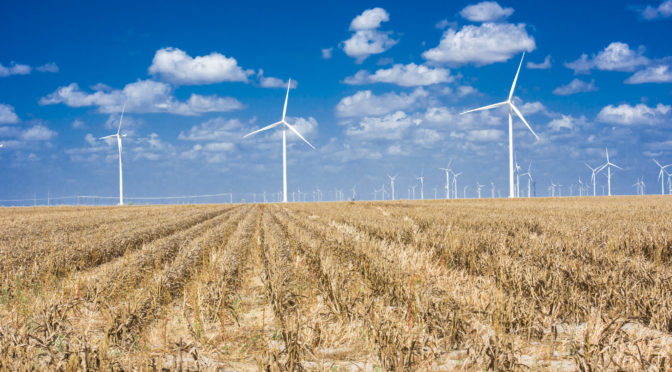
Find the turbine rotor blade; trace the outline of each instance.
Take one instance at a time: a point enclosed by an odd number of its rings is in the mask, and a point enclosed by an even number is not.
[[[522,114],[516,107],[513,103],[509,103],[509,104],[511,107],[519,117],[525,124],[532,133],[536,138],[538,140],[540,139],[538,135],[536,134],[529,124],[525,119]]]
[[[300,138],[307,144],[311,147],[311,148],[316,149],[313,145],[304,138],[295,128],[285,121],[281,122],[283,123]]]
[[[114,135],[103,136],[105,137],[100,137],[99,140],[102,140],[110,138],[115,137],[118,135],[116,134],[112,134]]]
[[[470,110],[460,113],[460,115],[466,114],[467,113],[490,109],[506,105],[507,103],[508,105],[508,101],[504,101],[506,102],[502,102],[486,106]]]
[[[290,88],[291,82],[291,77],[288,81],[288,85],[286,94],[286,98],[284,103],[282,119],[284,121],[285,119],[287,106],[288,100],[288,96]]]
[[[508,102],[511,102],[512,97],[514,92],[517,81],[524,57],[525,53],[525,51],[523,51],[523,55],[522,55],[520,63],[515,77],[513,83],[511,87],[510,93],[508,97]]]
[[[260,129],[254,131],[245,135],[245,136],[242,137],[245,138],[254,134],[270,129],[283,123],[284,122],[280,121],[275,123],[274,123]]]
[[[123,106],[122,111],[118,128],[117,134],[121,133],[120,132],[120,129],[122,124],[123,116],[125,111],[126,101],[125,101]]]

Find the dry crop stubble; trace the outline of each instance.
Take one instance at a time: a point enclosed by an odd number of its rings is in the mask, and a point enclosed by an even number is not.
[[[328,370],[634,370],[663,371],[672,369],[672,271],[671,266],[672,200],[667,197],[620,197],[516,200],[475,200],[333,203],[241,206],[235,208],[212,206],[108,208],[82,208],[79,219],[75,208],[1,210],[0,219],[13,227],[0,235],[2,262],[19,264],[5,269],[0,294],[0,367],[6,369],[139,369]],[[131,245],[113,233],[115,227],[144,238]],[[50,259],[39,260],[39,253],[62,250]],[[56,262],[65,262],[65,269],[48,270]],[[60,239],[55,245],[44,245],[52,237]],[[107,237],[112,245],[97,244]],[[196,221],[211,212],[217,215]],[[42,269],[50,275],[34,275]]]

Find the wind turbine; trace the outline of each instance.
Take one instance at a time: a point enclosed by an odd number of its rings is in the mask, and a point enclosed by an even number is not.
[[[520,179],[519,181],[521,167],[518,165],[517,160],[517,154],[518,153],[514,154],[515,163],[515,167],[516,181],[515,180],[516,185],[515,192],[515,196],[519,198],[520,196]]]
[[[608,196],[611,196],[611,167],[614,167],[622,170],[622,168],[610,162],[608,151],[608,148],[605,148],[607,162],[601,166],[600,170],[598,171],[604,170],[602,169],[607,168],[607,180],[608,184],[607,188],[608,192]]]
[[[125,111],[125,107],[126,103],[124,103],[117,132],[115,134],[106,136],[99,138],[101,141],[106,139],[115,137],[117,141],[118,146],[119,162],[119,205],[124,205],[123,198],[123,178],[122,155],[122,138],[124,138],[128,135],[124,134],[121,134],[120,131],[122,125],[123,117]]]
[[[356,198],[356,186],[355,184],[352,188],[352,200],[353,202]]]
[[[311,144],[291,125],[285,120],[287,107],[288,97],[290,87],[291,83],[291,79],[289,79],[288,84],[285,102],[284,103],[283,112],[281,121],[274,123],[262,128],[247,134],[243,138],[253,135],[260,132],[268,130],[275,127],[279,125],[283,125],[282,131],[283,149],[283,202],[286,203],[287,201],[287,181],[286,158],[286,130],[289,129],[297,135],[301,139],[312,148],[315,149],[315,147]]]
[[[412,187],[411,185],[412,193],[412,200],[415,200],[415,190],[417,186],[418,185],[413,185]]]
[[[524,51],[507,100],[506,101],[486,106],[462,112],[460,115],[472,112],[491,109],[508,105],[509,110],[508,117],[508,127],[509,149],[509,184],[510,188],[509,197],[514,198],[514,163],[513,156],[514,158],[513,143],[513,121],[512,110],[519,117],[535,137],[538,141],[540,139],[525,119],[522,114],[513,103],[513,94],[525,53]]]
[[[424,200],[424,170],[421,174],[421,176],[416,178],[416,180],[419,180],[421,184],[421,200]]]
[[[582,181],[580,177],[579,177],[578,181],[579,187],[579,196],[583,196],[584,186]]]
[[[478,181],[476,185],[477,189],[478,199],[482,198],[481,197],[481,190],[484,186],[485,185],[481,185]]]
[[[462,173],[462,172],[458,173],[453,173],[453,182],[454,198],[456,199],[458,198],[457,179]]]
[[[494,182],[491,181],[491,198],[495,199],[495,186]]]
[[[445,185],[446,191],[446,199],[450,199],[450,175],[451,171],[450,167],[452,163],[452,159],[451,159],[448,164],[446,168],[438,168],[441,170],[445,171],[446,179],[446,187]]]
[[[586,163],[584,163],[588,169],[590,169],[592,173],[591,176],[591,182],[593,186],[593,196],[596,196],[596,173],[600,172],[601,168],[602,167],[599,167],[593,168]]]
[[[527,172],[520,175],[525,176],[529,177],[528,178],[528,188],[527,197],[530,198],[531,196],[531,184],[533,180],[531,174],[531,161],[530,161]]]
[[[664,190],[664,177],[665,169],[668,167],[672,166],[672,164],[670,164],[663,166],[655,159],[652,160],[660,167],[660,170],[658,178],[661,182],[661,195],[665,195]]]
[[[392,176],[387,175],[390,180],[391,192],[392,196],[391,200],[395,200],[395,190],[394,183],[397,176],[398,175]]]

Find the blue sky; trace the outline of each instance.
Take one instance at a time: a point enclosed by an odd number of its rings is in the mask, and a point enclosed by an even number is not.
[[[668,37],[672,28],[672,1],[526,2],[397,2],[279,2],[239,4],[194,1],[114,2],[9,2],[0,14],[0,104],[0,199],[30,198],[34,195],[117,195],[117,144],[96,139],[114,132],[124,100],[128,104],[124,121],[124,184],[127,197],[207,194],[233,191],[235,199],[252,199],[252,193],[281,191],[281,133],[273,132],[243,139],[244,134],[280,119],[287,78],[298,82],[290,94],[287,117],[318,149],[314,150],[290,136],[288,151],[289,191],[322,189],[329,198],[338,187],[347,195],[356,184],[359,198],[372,198],[372,190],[388,182],[386,174],[397,174],[396,195],[403,198],[424,170],[426,198],[443,188],[446,176],[438,169],[453,158],[453,170],[463,173],[457,181],[474,197],[476,183],[493,184],[506,196],[508,185],[508,149],[505,110],[458,116],[461,111],[505,100],[523,51],[526,55],[515,92],[516,103],[541,139],[537,142],[520,121],[514,119],[514,144],[521,167],[531,163],[538,195],[544,195],[552,182],[568,186],[591,177],[583,162],[602,164],[607,145],[613,162],[624,168],[612,177],[612,189],[615,194],[635,193],[635,180],[644,177],[648,194],[661,192],[653,159],[672,164],[672,46]]]

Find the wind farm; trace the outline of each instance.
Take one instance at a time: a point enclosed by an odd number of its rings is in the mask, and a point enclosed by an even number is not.
[[[372,7],[356,2],[322,3],[272,2],[229,4],[197,1],[162,3],[159,13],[153,4],[77,2],[73,5],[17,3],[0,12],[0,28],[4,34],[0,73],[0,370],[338,371],[672,371],[672,247],[672,102],[672,47],[666,38],[672,18],[671,0],[617,1],[600,8],[599,28],[566,27],[595,23],[595,10],[578,1],[535,3],[490,1],[387,3]]]

